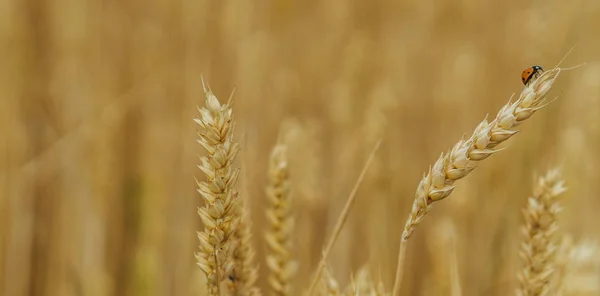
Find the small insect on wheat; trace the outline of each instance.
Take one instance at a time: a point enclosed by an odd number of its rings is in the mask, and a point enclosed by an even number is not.
[[[544,71],[542,67],[537,65],[532,66],[526,69],[522,72],[522,81],[524,85],[527,85],[531,80],[540,76],[543,71]]]

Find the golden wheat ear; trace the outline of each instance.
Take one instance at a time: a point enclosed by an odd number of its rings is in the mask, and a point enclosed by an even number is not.
[[[522,229],[524,236],[524,240],[521,246],[520,255],[525,265],[518,276],[520,286],[517,291],[517,295],[549,295],[550,283],[555,270],[554,261],[555,253],[557,246],[554,237],[558,228],[557,217],[561,210],[559,200],[559,196],[566,191],[563,180],[558,169],[550,170],[545,176],[539,178],[533,189],[533,195],[529,198],[526,206],[523,211],[525,222]]]
[[[244,201],[240,199],[238,209],[239,221],[232,237],[235,247],[232,253],[232,261],[233,269],[229,276],[230,283],[229,288],[232,295],[261,295],[260,290],[254,285],[258,276],[258,268],[254,262],[255,252],[251,244],[251,221],[248,210],[245,206]]]
[[[544,72],[536,79],[525,86],[518,99],[514,103],[510,101],[503,106],[492,121],[488,121],[486,117],[475,129],[473,133],[469,138],[459,140],[454,147],[446,153],[442,153],[438,159],[421,180],[417,188],[412,209],[406,221],[402,235],[399,251],[396,278],[392,295],[399,295],[402,276],[406,245],[416,227],[424,218],[434,203],[448,197],[455,187],[454,182],[465,177],[476,168],[479,162],[502,149],[496,147],[518,133],[517,126],[529,118],[537,111],[547,105],[546,95],[561,72],[561,68],[555,68]]]
[[[277,144],[271,152],[268,169],[268,184],[266,190],[266,194],[269,204],[266,214],[270,229],[265,235],[266,241],[269,248],[269,252],[266,258],[269,271],[268,282],[274,295],[290,295],[291,291],[291,280],[296,271],[297,266],[293,259],[291,247],[292,243],[292,236],[294,232],[294,220],[292,216],[290,203],[291,193],[289,164],[286,145],[282,144]]]
[[[239,150],[239,146],[233,139],[234,122],[232,109],[228,104],[222,105],[214,94],[202,81],[206,98],[204,107],[198,107],[199,117],[193,120],[199,125],[198,142],[207,153],[200,157],[199,169],[204,173],[206,181],[197,181],[198,191],[204,201],[204,205],[197,210],[205,229],[198,233],[200,251],[195,254],[198,265],[206,275],[209,295],[219,295],[221,282],[225,275],[229,274],[233,268],[230,257],[234,247],[232,237],[239,219],[236,208],[237,206],[238,194],[235,188],[240,170],[232,167],[236,160]]]
[[[530,117],[538,110],[548,105],[545,97],[560,72],[560,69],[553,69],[543,73],[540,77],[524,88],[523,92],[515,102],[509,102],[503,106],[492,121],[485,119],[478,125],[469,139],[462,139],[450,150],[446,154],[442,154],[421,181],[417,189],[412,210],[406,222],[402,237],[403,241],[409,239],[415,228],[423,219],[433,203],[448,197],[455,187],[454,182],[467,176],[471,171],[475,169],[479,162],[500,150],[496,146],[518,133],[517,126]]]

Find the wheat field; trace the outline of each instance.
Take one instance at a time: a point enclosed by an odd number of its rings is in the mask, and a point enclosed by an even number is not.
[[[350,1],[132,0],[1,0],[0,11],[0,295],[100,296],[105,295],[261,295],[328,295],[392,295],[434,295],[600,295],[600,55],[600,0],[475,1],[405,0]],[[520,81],[523,69],[540,64],[546,71],[527,87]],[[559,69],[551,70],[566,56]]]

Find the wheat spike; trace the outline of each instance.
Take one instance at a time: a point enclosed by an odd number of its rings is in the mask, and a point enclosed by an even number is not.
[[[233,295],[261,295],[260,290],[254,286],[257,278],[258,271],[254,261],[255,252],[251,245],[251,224],[248,211],[244,206],[244,202],[240,200],[238,212],[239,211],[240,220],[234,232],[233,237],[235,245],[232,256],[233,269],[230,277],[231,283],[230,288]]]
[[[466,139],[462,139],[445,154],[443,152],[435,163],[424,176],[417,188],[413,205],[404,227],[399,251],[396,278],[392,295],[399,295],[401,281],[407,241],[411,236],[416,226],[420,223],[431,208],[432,204],[449,196],[455,187],[454,182],[466,176],[475,169],[478,163],[502,149],[496,147],[517,133],[516,127],[521,123],[531,117],[535,112],[548,104],[545,98],[562,69],[555,68],[545,72],[525,86],[518,99],[514,103],[510,101],[503,106],[492,121],[488,121],[486,117],[475,129],[472,135]]]
[[[198,233],[200,244],[200,252],[195,254],[197,263],[206,275],[209,295],[220,295],[219,285],[223,279],[223,275],[230,273],[232,266],[229,258],[234,247],[232,237],[239,219],[236,213],[238,194],[235,188],[240,170],[233,167],[239,151],[238,143],[233,141],[234,122],[232,108],[226,104],[222,105],[212,91],[205,86],[203,82],[206,99],[204,107],[198,109],[200,117],[193,120],[200,126],[198,143],[206,150],[206,154],[200,158],[199,168],[206,175],[206,181],[197,181],[198,191],[204,200],[204,205],[197,210],[205,229]]]
[[[274,147],[270,157],[269,168],[269,183],[266,190],[266,194],[269,204],[266,214],[270,227],[270,231],[265,236],[270,252],[266,259],[268,268],[270,269],[268,280],[270,287],[274,295],[290,295],[290,283],[296,269],[296,263],[292,260],[291,249],[291,238],[293,234],[294,224],[294,220],[291,215],[290,200],[290,191],[289,166],[286,146],[280,143]]]
[[[412,210],[406,222],[402,236],[403,240],[409,239],[417,225],[421,222],[433,203],[441,200],[449,196],[455,187],[454,182],[468,175],[477,165],[481,161],[500,150],[497,145],[507,140],[518,132],[515,128],[521,123],[529,118],[538,110],[547,105],[545,97],[561,70],[557,68],[543,73],[539,78],[526,86],[517,100],[513,102],[509,102],[501,108],[494,120],[490,121],[484,119],[475,129],[472,135],[467,139],[462,139],[446,154],[442,153],[436,162],[424,176],[417,188]]]
[[[525,224],[522,231],[525,237],[521,247],[520,256],[524,262],[524,266],[519,275],[520,287],[517,291],[517,295],[527,296],[538,295],[549,295],[550,286],[549,284],[555,270],[554,263],[554,257],[557,247],[553,237],[558,228],[557,220],[557,216],[561,209],[559,202],[558,196],[565,191],[564,182],[561,177],[559,170],[555,169],[550,171],[544,176],[538,179],[537,183],[534,187],[533,196],[529,198],[526,207],[523,212],[525,219]]]

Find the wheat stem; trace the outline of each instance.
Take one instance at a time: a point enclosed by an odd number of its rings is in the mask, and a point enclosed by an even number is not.
[[[364,178],[368,169],[374,158],[375,153],[378,149],[381,143],[381,140],[379,140],[369,156],[356,182],[335,225],[332,235],[329,240],[323,253],[323,255],[320,261],[315,274],[308,291],[309,296],[313,295],[317,282],[321,278],[321,274],[326,265],[326,261],[328,258],[336,241],[344,226],[355,199],[358,189]]]
[[[400,292],[401,282],[403,278],[403,274],[406,251],[407,240],[401,240],[399,248],[399,252],[397,266],[395,282],[392,295],[396,296],[397,295],[401,295],[399,294]]]

